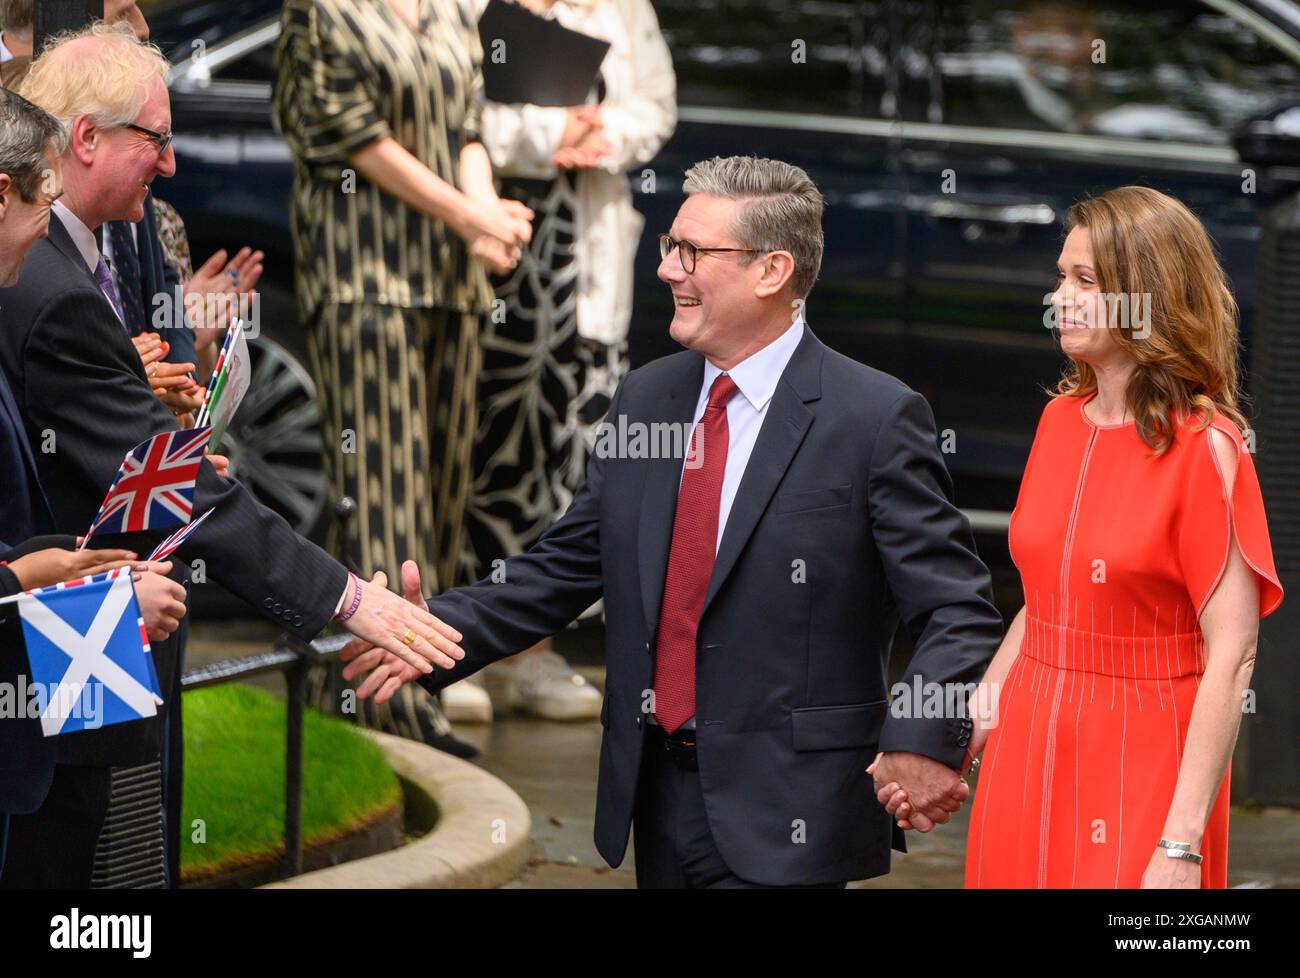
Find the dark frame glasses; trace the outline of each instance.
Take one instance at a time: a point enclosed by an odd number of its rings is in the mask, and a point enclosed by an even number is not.
[[[667,258],[674,248],[678,249],[679,259],[685,272],[692,275],[695,270],[699,254],[736,252],[751,253],[758,253],[759,249],[745,248],[723,248],[719,247],[707,248],[698,246],[689,241],[673,239],[669,233],[660,233],[658,236],[661,259]]]

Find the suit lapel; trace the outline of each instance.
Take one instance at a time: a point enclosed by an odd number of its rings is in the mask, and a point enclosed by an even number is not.
[[[786,367],[768,409],[728,516],[701,613],[701,620],[733,568],[813,422],[816,414],[806,403],[819,399],[821,366],[824,347],[805,325],[805,334]]]
[[[49,224],[48,238],[57,250],[76,266],[79,271],[97,291],[102,295],[99,284],[93,272],[88,268],[82,255],[57,213],[51,213]],[[104,296],[104,301],[108,303],[108,299]]]
[[[820,399],[822,358],[826,349],[805,325],[805,333],[778,383],[731,509],[716,558],[701,617],[729,575],[812,424],[816,413],[807,405]],[[647,634],[655,636],[661,605],[682,468],[682,458],[650,459],[639,512],[638,566]],[[703,378],[703,359],[699,357],[669,389],[664,420],[691,425]]]
[[[639,519],[637,555],[641,592],[648,635],[656,635],[683,462],[681,457],[647,459],[647,474],[642,492],[640,509],[634,518]],[[679,378],[669,385],[664,416],[658,420],[684,426],[688,436],[703,378],[704,361],[702,357],[683,358],[686,366]]]

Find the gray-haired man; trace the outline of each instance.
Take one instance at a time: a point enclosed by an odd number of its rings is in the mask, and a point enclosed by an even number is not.
[[[890,644],[901,616],[915,641],[907,684],[974,683],[999,646],[1003,627],[965,518],[954,507],[928,404],[900,381],[827,349],[805,325],[801,310],[821,264],[823,197],[803,170],[780,161],[733,156],[700,163],[686,172],[687,199],[661,242],[660,276],[674,296],[671,336],[688,349],[629,373],[612,400],[604,449],[598,442],[585,482],[567,513],[526,553],[508,560],[490,579],[437,596],[427,606],[461,633],[466,656],[454,668],[420,680],[435,690],[554,633],[603,596],[607,628],[607,678],[595,830],[596,846],[612,866],[621,863],[633,827],[638,885],[646,887],[836,886],[889,871],[891,842],[901,847],[901,835],[878,800],[868,768],[908,788],[917,829],[946,821],[968,793],[958,774],[970,735],[969,719],[891,714],[886,694]],[[415,672],[354,642],[346,677],[372,669],[360,692],[386,697]],[[646,451],[677,430],[690,451]],[[418,574],[404,567],[404,590],[418,594]]]

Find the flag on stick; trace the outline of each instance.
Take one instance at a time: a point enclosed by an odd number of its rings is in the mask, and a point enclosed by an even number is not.
[[[84,549],[95,532],[121,533],[173,526],[190,522],[193,511],[193,499],[198,470],[212,431],[205,427],[160,433],[136,446],[124,459],[80,548]]]

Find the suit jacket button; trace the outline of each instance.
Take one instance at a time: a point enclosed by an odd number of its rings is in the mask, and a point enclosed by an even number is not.
[[[280,615],[282,611],[282,604],[277,603],[273,606],[272,610],[275,615]]]
[[[304,621],[301,616],[295,616],[292,623],[296,627],[300,627],[303,625]]]
[[[636,719],[636,724],[638,728],[641,728],[643,724],[643,717],[639,715]]]
[[[272,608],[273,604],[273,599],[268,597],[264,599],[263,606],[268,609]]]

